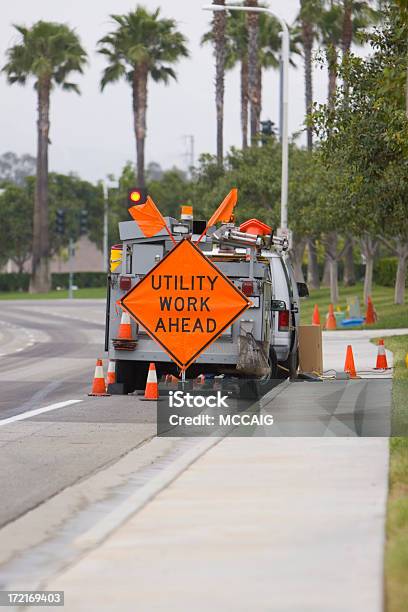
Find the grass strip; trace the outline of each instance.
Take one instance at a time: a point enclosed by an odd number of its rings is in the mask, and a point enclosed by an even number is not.
[[[406,612],[408,599],[408,451],[408,370],[405,363],[405,358],[408,351],[408,335],[404,336],[395,336],[385,339],[386,347],[394,353],[393,405],[392,422],[392,432],[393,436],[390,440],[390,457],[389,490],[387,513],[385,563],[385,576],[386,606],[387,612]]]

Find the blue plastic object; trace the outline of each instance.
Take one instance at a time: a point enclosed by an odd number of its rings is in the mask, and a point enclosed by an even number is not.
[[[359,326],[363,324],[364,324],[365,319],[363,318],[352,318],[348,319],[345,319],[340,322],[341,327],[348,327]]]

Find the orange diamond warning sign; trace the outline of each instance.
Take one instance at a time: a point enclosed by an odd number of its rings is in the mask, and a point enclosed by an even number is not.
[[[186,368],[244,311],[249,307],[250,301],[190,240],[184,240],[179,243],[136,285],[120,301],[122,306],[170,356],[182,368]]]

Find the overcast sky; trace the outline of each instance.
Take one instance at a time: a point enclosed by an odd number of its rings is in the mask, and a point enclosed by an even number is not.
[[[7,47],[18,40],[13,23],[28,25],[39,19],[65,22],[75,29],[89,55],[89,63],[84,75],[77,78],[82,92],[81,96],[55,90],[51,100],[50,169],[66,173],[72,171],[89,180],[95,181],[113,172],[117,177],[127,160],[135,160],[135,143],[132,130],[131,91],[126,83],[118,83],[107,87],[102,95],[99,89],[100,74],[104,66],[104,58],[96,53],[96,43],[112,26],[109,15],[113,13],[125,13],[135,8],[137,2],[129,0],[70,0],[66,2],[51,0],[2,0],[0,12],[0,57],[3,66]],[[158,161],[165,169],[174,165],[187,168],[185,135],[194,134],[196,157],[203,152],[215,153],[214,61],[211,49],[200,47],[200,38],[209,26],[210,14],[201,10],[204,0],[146,0],[140,3],[150,9],[161,7],[163,16],[175,18],[180,29],[188,39],[191,57],[177,64],[178,81],[166,86],[149,83],[148,134],[146,151],[147,161]],[[19,154],[26,153],[36,154],[36,101],[32,83],[28,86],[8,86],[3,75],[0,78],[0,97],[2,105],[0,116],[0,153],[10,150]],[[240,145],[240,114],[239,69],[227,74],[225,109],[225,146]],[[304,114],[303,62],[299,57],[297,69],[290,70],[290,132],[301,130]],[[264,77],[262,118],[271,118],[278,124],[278,74],[270,70]],[[270,0],[270,6],[291,24],[298,11],[299,0]],[[314,77],[315,99],[322,102],[326,95],[326,72],[316,68]]]

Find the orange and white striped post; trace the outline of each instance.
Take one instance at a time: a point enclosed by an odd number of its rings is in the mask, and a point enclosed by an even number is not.
[[[353,352],[351,344],[347,346],[345,365],[344,367],[344,371],[349,373],[351,379],[352,378],[358,378],[357,375],[355,365]]]
[[[329,304],[329,310],[327,316],[325,327],[326,330],[335,330],[337,327],[336,318],[334,312],[334,308],[333,304]]]
[[[318,304],[315,304],[314,307],[312,319],[312,324],[320,326],[321,325],[320,314],[318,306]]]
[[[116,382],[116,362],[112,360],[109,360],[106,382],[107,388],[109,384],[115,384]]]
[[[103,363],[101,359],[97,359],[92,387],[91,393],[87,394],[90,396],[107,396],[110,394],[107,394],[103,368]]]
[[[132,340],[132,330],[130,318],[129,314],[125,312],[122,312],[120,325],[119,326],[118,339],[121,339]]]
[[[154,363],[150,363],[149,368],[146,384],[145,392],[144,397],[145,400],[156,401],[159,397],[158,384],[156,371]]]
[[[388,365],[387,360],[385,348],[383,339],[380,339],[378,345],[378,351],[377,356],[376,367],[373,369],[380,370],[384,370],[388,369]]]

